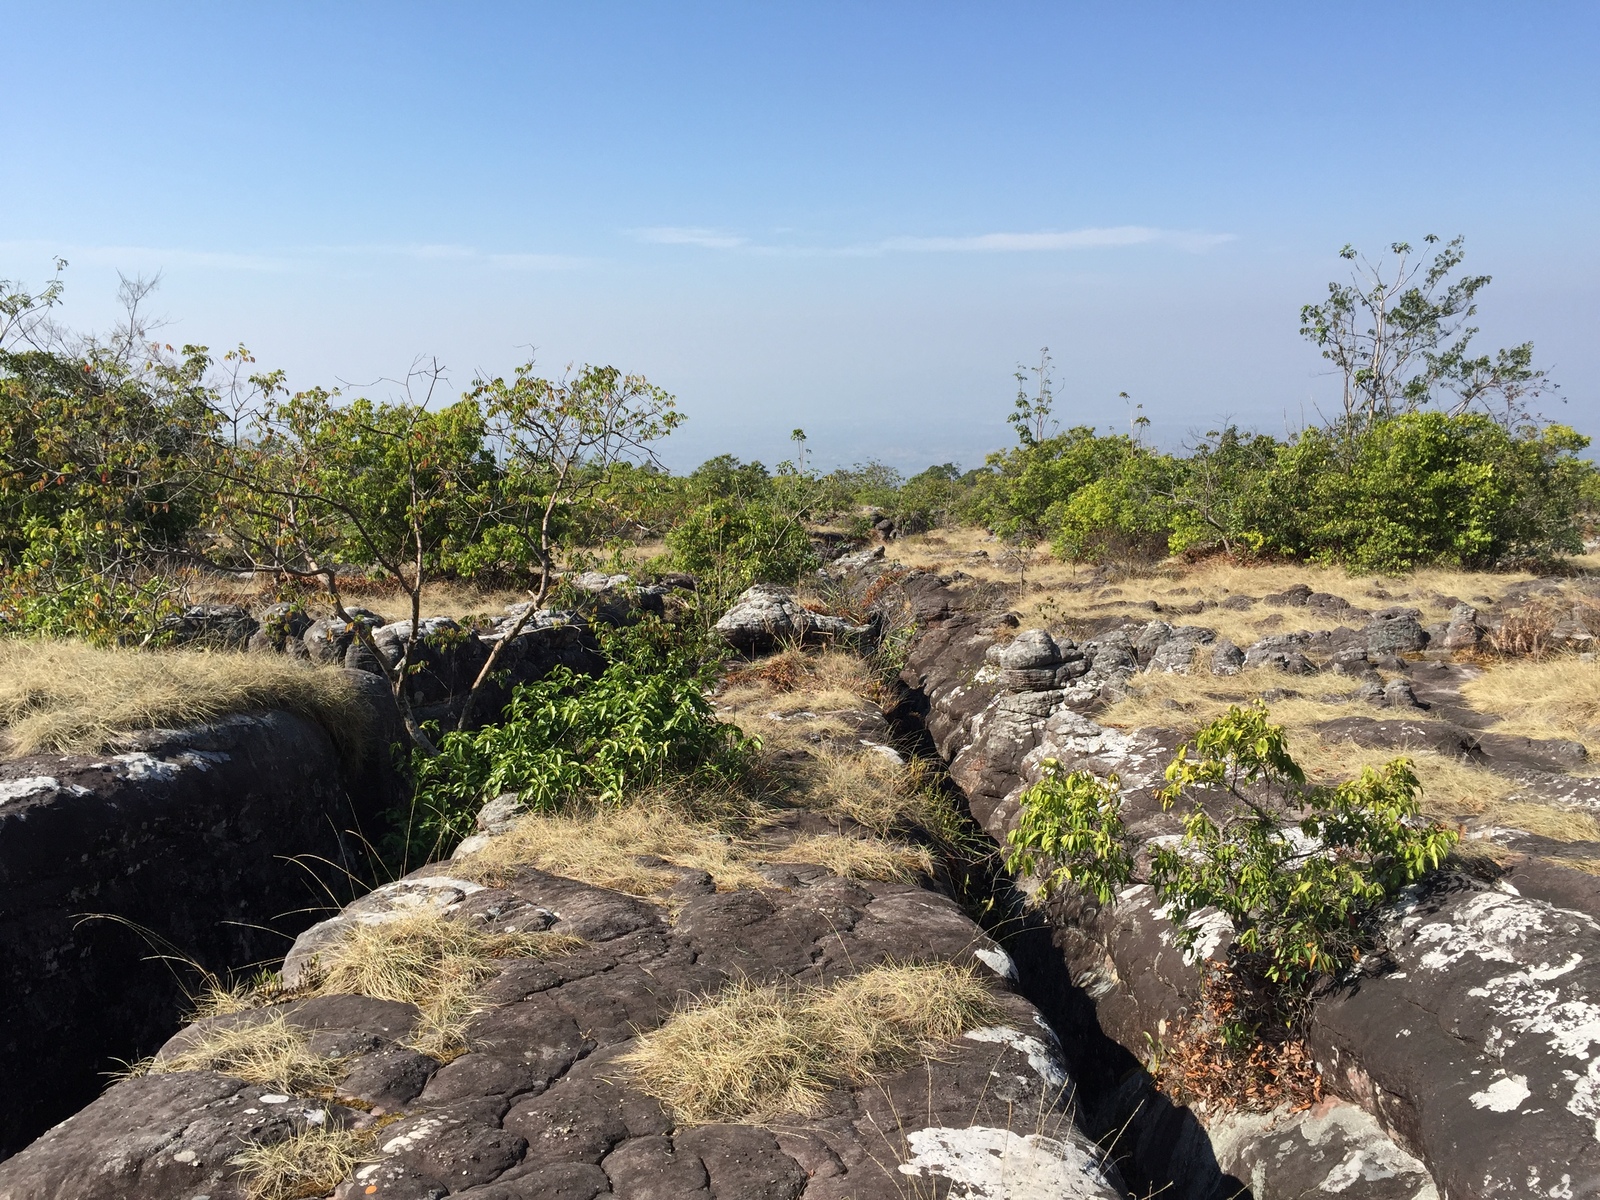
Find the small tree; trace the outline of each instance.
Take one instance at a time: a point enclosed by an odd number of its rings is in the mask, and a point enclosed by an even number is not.
[[[624,461],[659,466],[652,444],[671,433],[684,419],[671,395],[639,375],[626,375],[616,367],[586,365],[575,375],[552,380],[537,376],[532,360],[516,368],[509,382],[501,377],[477,380],[469,398],[483,406],[491,443],[500,466],[498,482],[475,497],[480,523],[509,538],[518,556],[537,565],[537,582],[528,605],[509,632],[497,641],[470,690],[461,719],[464,724],[479,689],[493,672],[503,652],[543,604],[553,581],[559,517],[602,486],[611,467]]]
[[[1434,402],[1441,391],[1455,396],[1445,407],[1453,414],[1479,408],[1510,428],[1528,419],[1528,403],[1552,387],[1545,371],[1532,368],[1532,342],[1474,357],[1469,344],[1480,329],[1468,323],[1477,315],[1477,294],[1490,283],[1490,275],[1456,275],[1465,257],[1463,237],[1458,236],[1436,251],[1430,263],[1416,256],[1410,243],[1396,242],[1389,247],[1390,261],[1373,263],[1347,244],[1339,255],[1355,264],[1349,284],[1329,283],[1327,299],[1301,309],[1301,332],[1343,376],[1341,425],[1357,432],[1380,420],[1421,409]],[[1423,240],[1430,248],[1441,240],[1431,233]]]
[[[406,682],[419,663],[422,591],[442,556],[472,523],[467,498],[487,485],[495,466],[483,444],[483,424],[477,405],[467,400],[436,411],[429,406],[444,373],[437,363],[415,367],[400,384],[403,397],[389,404],[362,399],[337,405],[338,393],[315,389],[268,403],[252,416],[249,437],[218,440],[207,467],[220,490],[212,522],[207,557],[222,564],[319,583],[335,611],[383,668],[413,740],[430,750],[432,745],[411,710]],[[344,601],[340,576],[351,568],[378,569],[409,598],[411,619],[398,661],[392,663],[380,652],[367,625],[353,616]]]
[[[1166,770],[1167,786],[1158,793],[1164,807],[1188,802],[1180,844],[1153,848],[1144,877],[1137,872],[1140,856],[1128,841],[1121,813],[1123,801],[1116,777],[1104,781],[1085,771],[1067,772],[1047,759],[1043,779],[1023,794],[1021,822],[1010,836],[1009,869],[1041,872],[1044,892],[1071,882],[1108,903],[1116,890],[1130,882],[1149,882],[1176,927],[1178,944],[1189,949],[1198,933],[1188,920],[1202,908],[1216,907],[1231,920],[1239,949],[1259,961],[1261,974],[1293,995],[1304,993],[1318,976],[1344,970],[1370,942],[1371,920],[1405,887],[1439,865],[1458,835],[1419,816],[1419,785],[1408,760],[1402,758],[1334,787],[1312,786],[1289,754],[1283,727],[1270,724],[1264,704],[1232,709],[1182,747]]]

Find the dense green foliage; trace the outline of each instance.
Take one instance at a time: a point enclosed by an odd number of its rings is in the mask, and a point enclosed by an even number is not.
[[[1126,836],[1119,783],[1046,761],[1044,777],[1023,794],[1021,820],[1010,838],[1010,868],[1041,873],[1046,892],[1070,882],[1108,903],[1116,890],[1135,880],[1150,883],[1178,930],[1179,944],[1192,948],[1199,930],[1190,919],[1202,909],[1215,908],[1230,919],[1239,951],[1258,960],[1263,976],[1292,990],[1303,989],[1321,975],[1343,971],[1369,946],[1374,917],[1402,889],[1439,865],[1458,835],[1419,817],[1419,783],[1403,757],[1335,787],[1312,786],[1287,751],[1284,733],[1259,702],[1248,709],[1233,708],[1181,748],[1167,769],[1162,805],[1188,804],[1178,844],[1152,846],[1146,878],[1137,879],[1135,848]]]
[[[418,601],[425,582],[444,578],[526,589],[543,600],[557,568],[637,561],[640,544],[664,547],[642,570],[693,572],[707,611],[756,581],[797,582],[818,565],[810,530],[820,523],[859,537],[885,516],[899,533],[973,522],[1012,542],[1046,541],[1065,560],[1130,564],[1178,553],[1295,557],[1390,573],[1430,562],[1479,569],[1547,560],[1578,551],[1600,512],[1600,483],[1583,435],[1532,416],[1530,402],[1554,386],[1532,364],[1531,344],[1479,355],[1471,322],[1488,277],[1462,274],[1459,238],[1420,261],[1401,243],[1377,266],[1346,250],[1356,275],[1301,312],[1302,332],[1343,377],[1343,409],[1327,422],[1280,438],[1224,426],[1177,453],[1152,447],[1136,405],[1127,434],[1056,425],[1049,355],[1019,374],[1010,422],[1016,441],[972,471],[944,462],[907,478],[878,461],[821,473],[809,465],[804,431],[794,430],[795,460],[771,468],[723,454],[680,476],[657,462],[653,445],[682,422],[672,397],[639,376],[596,365],[550,380],[528,363],[447,397],[440,369],[417,367],[381,398],[313,389],[289,395],[280,372],[257,371],[243,347],[216,358],[204,347],[156,345],[136,315],[142,285],[127,284],[128,321],[106,340],[65,336],[44,318],[60,294],[60,277],[35,294],[0,280],[0,630],[148,642],[184,597],[182,571],[200,565],[269,575],[288,591],[319,588],[339,607],[341,579],[377,577]]]
[[[573,802],[616,804],[649,785],[669,779],[722,785],[738,779],[751,765],[753,744],[732,725],[718,720],[706,694],[710,665],[676,635],[649,621],[644,626],[606,636],[608,667],[598,678],[579,675],[563,668],[536,682],[519,685],[500,720],[479,730],[448,732],[438,740],[438,754],[414,753],[415,803],[406,840],[414,858],[453,844],[472,831],[473,817],[485,801],[504,792],[517,792],[528,809],[549,812]]]

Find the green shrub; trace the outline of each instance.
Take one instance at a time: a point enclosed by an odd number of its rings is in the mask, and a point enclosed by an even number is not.
[[[732,725],[718,720],[705,692],[706,672],[683,647],[664,652],[658,627],[649,633],[606,639],[612,662],[599,677],[586,677],[560,667],[543,680],[518,686],[500,722],[476,731],[449,732],[439,738],[437,756],[416,751],[411,759],[416,795],[405,847],[412,854],[431,855],[470,833],[478,807],[502,792],[517,792],[529,809],[549,812],[576,801],[618,805],[637,790],[673,778],[723,784],[738,779],[750,765],[753,744]]]
[[[793,584],[804,574],[816,569],[817,559],[806,528],[798,513],[784,511],[769,501],[722,497],[692,509],[667,537],[674,567],[697,576],[703,597],[713,606],[724,603],[755,582]]]
[[[1044,777],[1024,793],[1019,827],[1010,835],[1009,869],[1042,872],[1045,894],[1069,881],[1107,903],[1118,887],[1147,881],[1171,916],[1180,946],[1191,948],[1198,933],[1189,920],[1199,910],[1214,906],[1232,921],[1238,950],[1257,964],[1262,975],[1293,993],[1303,993],[1319,976],[1344,970],[1370,945],[1374,917],[1399,891],[1439,865],[1458,835],[1419,818],[1417,778],[1404,758],[1335,787],[1311,786],[1286,750],[1284,730],[1270,723],[1260,702],[1247,709],[1233,708],[1181,748],[1166,771],[1167,786],[1159,793],[1165,808],[1185,799],[1190,805],[1179,844],[1153,847],[1147,877],[1140,880],[1121,816],[1122,800],[1117,779],[1101,780],[1086,771],[1069,772],[1047,759]]]
[[[1561,424],[1509,430],[1484,414],[1416,412],[1379,421],[1360,434],[1310,429],[1283,450],[1268,486],[1273,496],[1263,509],[1262,544],[1283,553],[1340,562],[1357,571],[1401,572],[1427,562],[1479,568],[1581,551],[1582,540],[1577,521],[1585,483],[1594,468],[1576,457],[1589,440]]]

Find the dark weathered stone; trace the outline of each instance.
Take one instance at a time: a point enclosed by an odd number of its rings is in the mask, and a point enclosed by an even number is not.
[[[325,730],[299,717],[271,713],[236,717],[179,734],[159,732],[132,739],[136,750],[97,758],[48,755],[0,763],[0,975],[9,1010],[0,1039],[0,1070],[10,1095],[27,1095],[27,1103],[0,1105],[0,1149],[13,1150],[93,1097],[117,1062],[152,1053],[175,1029],[185,1001],[182,975],[151,955],[162,945],[221,975],[278,953],[283,937],[301,930],[328,895],[368,869],[367,850],[349,830],[376,837],[383,809],[394,799],[382,722],[365,771],[349,773]]]

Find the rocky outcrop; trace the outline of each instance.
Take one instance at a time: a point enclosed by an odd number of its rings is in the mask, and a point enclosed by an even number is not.
[[[312,919],[308,914],[371,870],[369,851],[358,836],[379,837],[382,810],[396,798],[387,751],[395,717],[385,688],[362,675],[354,678],[379,715],[367,766],[349,771],[325,729],[285,712],[239,716],[182,732],[160,731],[130,739],[123,752],[90,757],[49,754],[0,763],[0,977],[8,1007],[0,1042],[0,1069],[8,1102],[0,1106],[0,1148],[11,1152],[91,1099],[117,1064],[152,1052],[173,1030],[195,976],[182,959],[221,975],[272,957]]]
[[[946,898],[908,884],[857,884],[805,865],[770,869],[766,888],[720,893],[689,871],[668,908],[524,867],[495,888],[451,877],[449,863],[429,867],[337,920],[376,920],[398,906],[421,903],[491,930],[540,928],[583,938],[583,947],[554,961],[503,960],[469,1029],[469,1051],[445,1063],[404,1047],[419,1015],[410,1005],[333,995],[210,1020],[244,1025],[277,1014],[308,1033],[319,1053],[339,1056],[334,1097],[273,1093],[212,1072],[155,1074],[118,1083],[102,1098],[0,1167],[0,1196],[21,1200],[71,1195],[79,1200],[242,1200],[246,1184],[232,1160],[247,1143],[279,1143],[297,1131],[341,1125],[374,1130],[373,1152],[336,1195],[416,1200],[452,1196],[484,1200],[614,1196],[693,1200],[898,1200],[908,1194],[1112,1199],[1127,1196],[1115,1170],[1071,1118],[1073,1085],[1053,1036],[1031,1004],[1011,990],[1011,960]],[[639,1033],[656,1028],[681,1002],[740,980],[825,984],[890,959],[972,963],[991,981],[1005,1016],[996,1024],[967,1030],[932,1057],[870,1083],[836,1085],[817,1112],[771,1125],[686,1125],[636,1085],[623,1057]],[[290,957],[290,972],[337,929],[337,922],[306,934]],[[178,1034],[172,1050],[190,1043],[202,1030]]]
[[[1446,1197],[1459,1200],[1600,1195],[1600,975],[1600,931],[1593,897],[1582,907],[1513,871],[1499,890],[1465,877],[1446,877],[1392,913],[1389,949],[1314,1008],[1311,1044],[1333,1098],[1310,1113],[1213,1117],[1208,1124],[1217,1164],[1256,1189],[1255,1196]],[[1129,830],[1142,841],[1176,832],[1176,822],[1152,797],[1177,737],[1160,729],[1116,730],[1096,724],[1070,688],[1041,689],[1031,676],[1008,675],[992,666],[1004,657],[1005,622],[959,612],[927,629],[913,648],[904,674],[907,711],[918,711],[979,823],[1000,842],[1017,823],[1019,793],[1038,776],[1043,758],[1121,780]],[[1173,946],[1174,931],[1143,886],[1101,906],[1082,896],[1059,895],[1042,909],[1070,982],[1092,999],[1099,1027],[1132,1053],[1140,1053],[1197,999],[1198,971]],[[1372,659],[1394,668],[1428,642],[1414,609],[1379,611],[1365,629],[1276,637],[1251,647],[1242,665],[1313,671],[1312,652],[1349,674],[1376,679]],[[1365,743],[1391,724],[1396,750],[1443,735],[1455,753],[1512,762],[1513,749],[1446,723],[1348,718],[1348,736]],[[1121,1116],[1135,1142],[1162,1141],[1137,1108],[1149,1096],[1130,1083],[1090,1128],[1114,1128]],[[1148,669],[1173,669],[1175,631],[1154,623],[1128,631],[1133,655]],[[1385,706],[1421,708],[1416,688],[1403,676],[1377,688]],[[1231,933],[1220,916],[1202,929],[1197,956],[1220,953]],[[1191,1195],[1179,1173],[1171,1173],[1169,1195]],[[1014,640],[1038,648],[1046,635],[1032,630]],[[1451,624],[1461,631],[1475,619],[1458,608]]]
[[[811,612],[802,605],[791,588],[758,584],[746,590],[716,623],[714,631],[729,646],[748,654],[766,653],[784,645],[869,635],[870,626],[853,624],[842,618]]]

